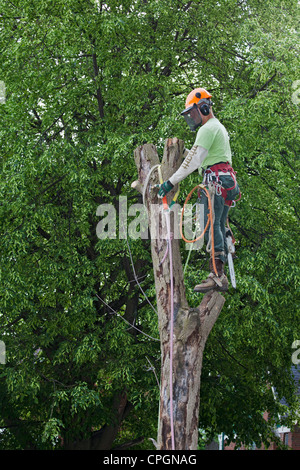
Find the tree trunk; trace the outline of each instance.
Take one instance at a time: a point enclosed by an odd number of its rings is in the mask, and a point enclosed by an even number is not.
[[[112,422],[109,424],[105,424],[100,430],[92,432],[89,438],[76,441],[71,441],[65,442],[64,447],[65,450],[106,450],[111,449],[114,441],[119,431],[120,426],[122,422],[133,408],[133,406],[127,399],[127,395],[125,391],[123,391],[116,394],[114,398],[111,411],[113,418]]]
[[[158,450],[172,450],[172,434],[176,450],[197,450],[198,438],[198,423],[200,399],[200,382],[203,352],[207,338],[220,313],[225,301],[224,297],[215,291],[205,294],[198,308],[190,308],[186,299],[183,272],[180,251],[180,240],[174,236],[171,242],[173,265],[173,299],[171,293],[169,251],[164,259],[167,247],[167,233],[162,205],[157,196],[157,190],[150,187],[159,183],[157,169],[153,170],[149,180],[149,171],[155,165],[161,164],[155,146],[151,144],[146,144],[137,148],[134,153],[139,179],[131,185],[143,193],[148,215],[148,221],[151,234],[151,250],[156,291],[159,332],[161,345],[161,378],[159,424],[158,429],[157,446]],[[161,167],[164,182],[177,170],[181,163],[183,151],[183,142],[175,138],[166,140]],[[171,326],[171,302],[174,302],[173,341],[173,355],[170,355],[171,340],[170,336]],[[175,234],[178,227],[174,226],[175,214],[171,213],[171,232]],[[167,196],[169,205],[178,187],[174,187]],[[171,399],[173,407],[173,424],[174,433],[172,433],[170,410]],[[170,400],[170,389],[171,375],[172,379],[173,394]],[[170,375],[170,364],[172,360],[173,366]]]

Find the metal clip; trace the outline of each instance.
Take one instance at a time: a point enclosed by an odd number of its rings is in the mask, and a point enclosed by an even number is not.
[[[215,183],[216,191],[216,195],[221,196],[222,194],[222,183]]]

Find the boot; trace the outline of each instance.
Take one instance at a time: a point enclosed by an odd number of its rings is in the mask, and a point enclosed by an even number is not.
[[[210,273],[207,279],[203,280],[200,284],[196,285],[193,292],[200,292],[205,293],[211,290],[219,291],[224,292],[228,290],[228,280],[224,272],[224,264],[219,258],[215,258],[215,263],[218,275],[217,277],[214,271],[212,259],[210,259]]]

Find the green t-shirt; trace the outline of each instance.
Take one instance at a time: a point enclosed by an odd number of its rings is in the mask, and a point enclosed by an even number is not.
[[[229,142],[229,137],[225,127],[221,124],[219,120],[215,118],[211,118],[202,126],[200,128],[197,134],[196,139],[194,145],[198,145],[208,150],[208,154],[202,163],[201,168],[199,168],[200,173],[203,167],[204,170],[209,166],[211,166],[220,162],[227,162],[232,163],[230,143]]]

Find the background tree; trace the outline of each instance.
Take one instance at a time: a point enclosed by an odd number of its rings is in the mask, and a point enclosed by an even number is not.
[[[237,1],[215,2],[118,1],[60,0],[54,3],[20,0],[11,3],[0,1],[0,78],[6,84],[6,103],[0,105],[1,189],[1,339],[6,343],[7,363],[1,366],[0,436],[1,448],[111,448],[143,441],[139,446],[153,446],[147,438],[156,436],[158,395],[159,351],[156,316],[137,284],[134,272],[151,302],[155,297],[152,272],[148,268],[151,254],[148,241],[96,238],[97,208],[101,203],[112,203],[118,211],[118,196],[125,195],[134,203],[139,199],[129,185],[135,179],[134,148],[146,142],[154,142],[161,154],[166,137],[177,136],[189,147],[194,137],[177,117],[188,92],[200,83],[213,93],[216,114],[229,129],[243,199],[229,216],[237,241],[236,271],[239,289],[231,292],[207,344],[202,373],[202,406],[199,424],[209,438],[219,432],[246,443],[268,438],[271,430],[262,419],[262,411],[269,410],[275,421],[280,410],[269,386],[275,386],[279,397],[286,396],[292,406],[296,406],[289,374],[293,339],[300,339],[296,291],[299,280],[298,198],[295,188],[298,165],[298,96],[293,84],[299,79],[297,36],[298,5],[296,1]],[[205,253],[192,253],[185,280],[189,305],[199,302],[191,289],[205,261]],[[194,175],[181,185],[181,201],[198,177]]]

